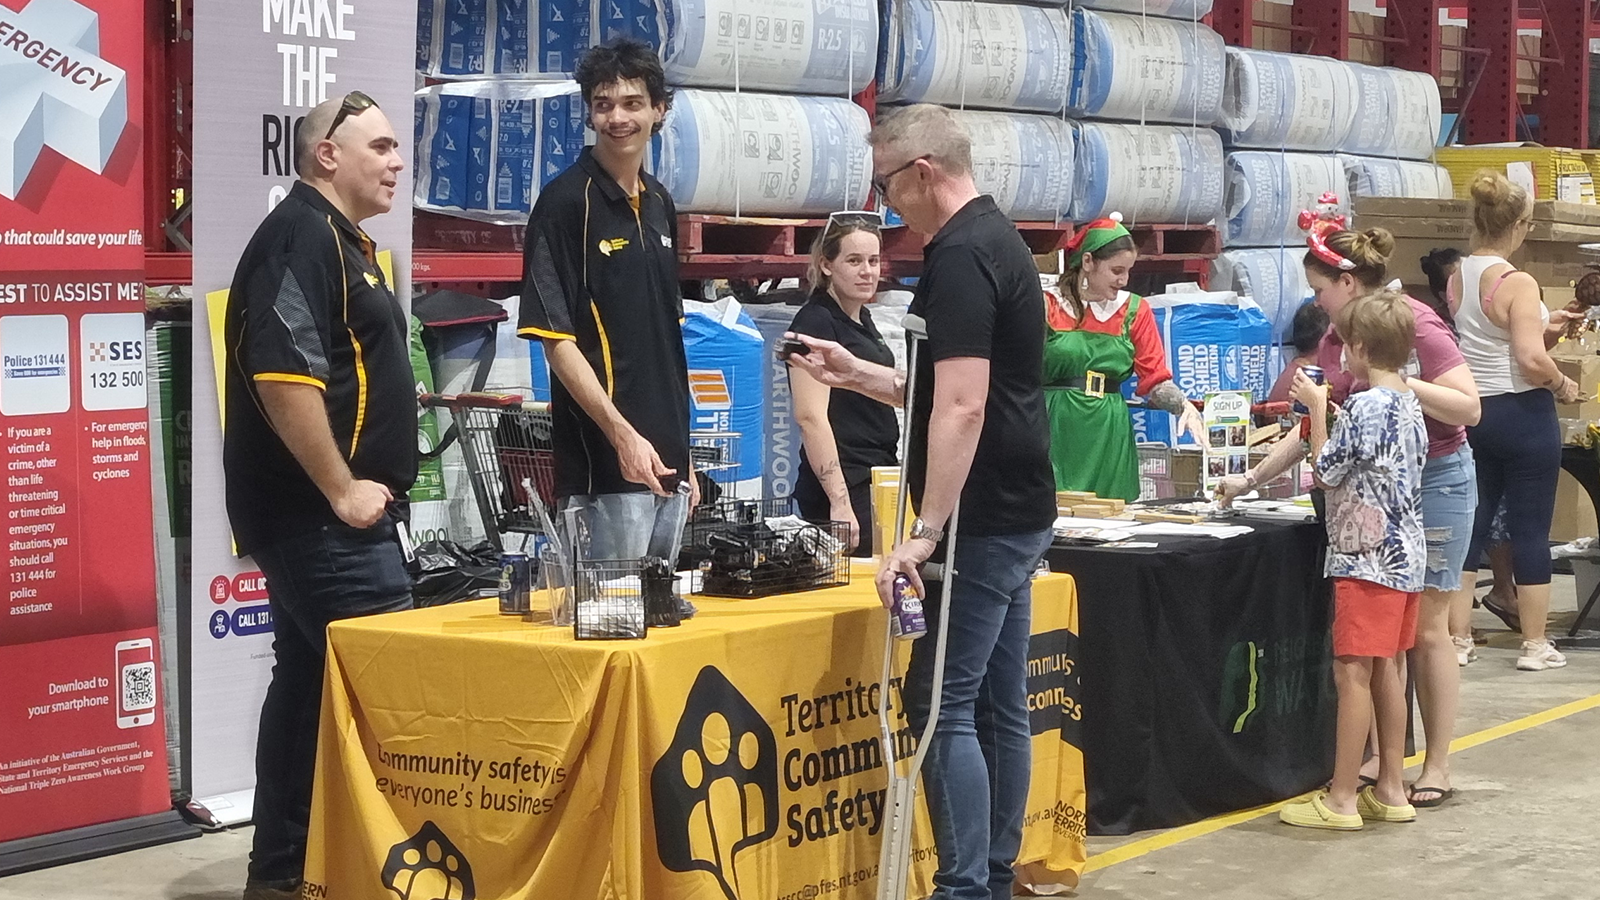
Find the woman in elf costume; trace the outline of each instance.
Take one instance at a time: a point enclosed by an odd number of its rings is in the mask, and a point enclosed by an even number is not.
[[[1070,240],[1067,270],[1060,278],[1058,291],[1047,295],[1047,328],[1043,377],[1052,438],[1051,453],[1057,490],[1090,491],[1101,497],[1137,500],[1141,490],[1131,418],[1122,393],[1122,384],[1137,374],[1137,395],[1144,397],[1148,406],[1179,415],[1179,427],[1200,441],[1203,424],[1199,413],[1173,382],[1153,313],[1143,298],[1123,291],[1136,258],[1135,245],[1118,212],[1087,225]]]

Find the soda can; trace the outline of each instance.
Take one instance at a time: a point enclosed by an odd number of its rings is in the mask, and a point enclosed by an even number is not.
[[[900,573],[894,580],[892,587],[891,632],[894,638],[901,640],[914,640],[926,634],[927,628],[920,596],[906,575]]]
[[[1299,367],[1312,382],[1320,386],[1326,383],[1324,370],[1320,367],[1307,365]],[[1297,400],[1292,403],[1292,411],[1300,415],[1308,415],[1310,410]]]
[[[500,555],[500,576],[498,593],[499,603],[499,612],[504,615],[522,615],[529,612],[531,603],[532,585],[532,575],[529,557],[525,553],[505,552]]]

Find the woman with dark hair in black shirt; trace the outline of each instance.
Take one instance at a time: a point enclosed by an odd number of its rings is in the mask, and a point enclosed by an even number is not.
[[[801,464],[793,493],[803,518],[850,522],[854,556],[873,556],[871,467],[897,465],[898,421],[893,407],[854,391],[830,389],[800,368],[790,366],[790,384],[802,440]],[[797,312],[790,331],[839,343],[860,359],[893,368],[896,359],[879,332],[867,307],[875,298],[881,271],[881,220],[876,212],[835,214],[813,244],[807,280],[811,290],[807,303]]]

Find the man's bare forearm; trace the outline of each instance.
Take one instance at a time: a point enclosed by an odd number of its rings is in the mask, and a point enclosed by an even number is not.
[[[632,430],[632,426],[619,412],[576,343],[570,340],[545,338],[542,343],[552,371],[572,398],[604,433],[614,446],[619,443],[619,436]]]
[[[274,381],[257,381],[255,385],[268,419],[277,435],[324,496],[333,502],[347,491],[354,479],[347,462],[337,446],[328,418],[322,390],[312,385]]]
[[[850,389],[885,404],[898,408],[904,405],[905,373],[892,367],[863,361],[859,365],[855,374],[857,381]]]
[[[1296,430],[1273,444],[1266,457],[1259,463],[1250,469],[1249,476],[1254,485],[1264,484],[1287,471],[1301,459],[1304,451],[1304,442],[1300,440]]]

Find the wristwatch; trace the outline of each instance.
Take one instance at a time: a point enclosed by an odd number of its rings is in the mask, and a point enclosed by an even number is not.
[[[910,531],[910,539],[924,539],[937,543],[943,539],[944,531],[929,526],[921,517],[917,517],[913,521]]]

